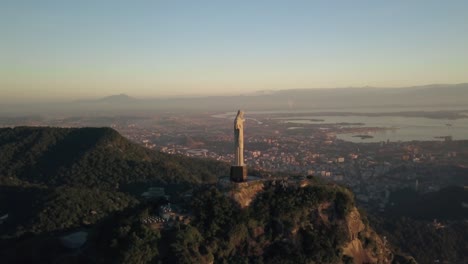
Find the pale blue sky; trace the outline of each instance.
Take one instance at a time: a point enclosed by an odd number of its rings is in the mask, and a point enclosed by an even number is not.
[[[312,1],[252,1],[179,1],[175,0],[161,1],[76,1],[68,0],[46,1],[0,0],[0,98],[5,100],[90,97],[124,93],[138,97],[189,94],[234,94],[263,90],[360,86],[404,86],[437,83],[459,83],[468,81],[468,1],[394,1]]]

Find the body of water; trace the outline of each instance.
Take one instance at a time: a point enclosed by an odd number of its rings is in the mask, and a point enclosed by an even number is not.
[[[393,141],[432,140],[444,140],[438,137],[450,136],[455,140],[461,140],[468,139],[468,118],[463,118],[454,120],[442,119],[434,119],[418,117],[407,117],[387,116],[379,117],[357,116],[302,116],[298,117],[289,117],[283,121],[293,124],[313,124],[318,125],[344,123],[361,123],[365,125],[343,125],[343,127],[373,127],[390,128],[387,130],[382,130],[364,133],[356,133],[338,134],[336,138],[354,142],[379,142],[388,140]],[[364,134],[372,136],[374,138],[367,138],[353,137],[356,135],[361,135]],[[320,119],[324,121],[313,121]]]
[[[359,132],[355,133],[339,134],[336,136],[340,139],[353,142],[379,142],[389,140],[393,142],[398,141],[405,141],[422,140],[427,141],[444,140],[441,137],[451,136],[453,140],[468,140],[468,108],[467,106],[443,106],[411,107],[391,107],[377,108],[373,107],[337,108],[328,108],[300,110],[250,111],[246,111],[246,116],[251,115],[260,119],[267,116],[269,118],[278,119],[291,124],[291,129],[300,129],[296,124],[316,124],[314,125],[348,123],[342,127],[370,127],[389,128],[386,130],[382,130],[363,133]],[[443,111],[458,111],[467,116],[467,118],[451,119],[443,118],[438,119],[421,117],[412,117],[398,116],[398,112],[416,112],[418,111],[428,112]],[[364,113],[395,113],[395,116],[347,116],[333,115],[333,112]],[[234,118],[237,112],[222,113],[212,117],[225,118]],[[372,138],[363,138],[354,136],[365,134],[372,136]],[[279,117],[287,113],[289,117]],[[325,116],[317,115],[327,112]],[[310,117],[306,113],[311,113]]]

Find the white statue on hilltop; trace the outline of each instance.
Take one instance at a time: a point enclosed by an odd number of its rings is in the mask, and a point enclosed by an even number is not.
[[[244,164],[244,157],[243,153],[244,147],[244,140],[243,127],[245,119],[244,118],[244,112],[240,110],[239,110],[236,117],[234,121],[234,130],[235,152],[235,165],[238,166],[243,166]]]

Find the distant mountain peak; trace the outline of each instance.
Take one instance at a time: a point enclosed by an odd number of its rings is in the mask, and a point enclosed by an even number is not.
[[[138,100],[137,99],[126,94],[122,93],[120,94],[108,96],[100,99],[98,99],[98,101],[105,102],[132,102],[136,100]]]

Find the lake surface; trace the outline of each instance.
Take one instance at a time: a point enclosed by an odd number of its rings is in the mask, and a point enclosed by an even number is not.
[[[337,138],[348,141],[357,142],[379,142],[388,140],[393,141],[432,140],[444,140],[436,137],[452,136],[454,140],[468,139],[468,118],[456,119],[457,120],[423,118],[419,117],[403,117],[387,116],[379,117],[357,116],[301,116],[299,117],[293,117],[283,118],[285,123],[296,124],[313,124],[317,125],[326,124],[349,123],[362,123],[365,125],[343,125],[343,127],[379,127],[390,128],[387,130],[382,130],[373,132],[361,133],[337,134]],[[374,137],[362,139],[358,137],[352,137],[358,134],[367,134]],[[321,119],[324,121],[313,121],[313,119]]]
[[[291,129],[301,129],[296,124],[313,124],[317,126],[324,124],[351,123],[361,123],[365,125],[341,125],[344,127],[371,127],[390,128],[386,130],[364,133],[359,133],[337,134],[337,138],[348,141],[355,142],[379,142],[388,140],[393,142],[400,141],[407,141],[420,140],[429,141],[444,140],[440,137],[450,136],[455,140],[468,140],[468,106],[443,106],[409,107],[399,107],[371,108],[365,107],[343,108],[326,108],[302,110],[296,110],[290,109],[286,110],[264,111],[246,111],[246,117],[258,117],[259,119],[265,116],[269,118],[278,119],[291,124]],[[456,119],[438,119],[419,117],[389,116],[341,116],[338,114],[334,117],[333,112],[364,113],[395,113],[396,116],[398,112],[413,112],[416,111],[424,111],[428,112],[441,111],[463,111],[467,118]],[[234,118],[237,112],[222,113],[212,117],[223,118]],[[365,138],[355,137],[353,136],[367,134],[374,138]],[[322,114],[327,111],[327,116],[319,116],[312,113]],[[289,117],[278,117],[287,113]],[[310,117],[306,113],[311,113]]]

